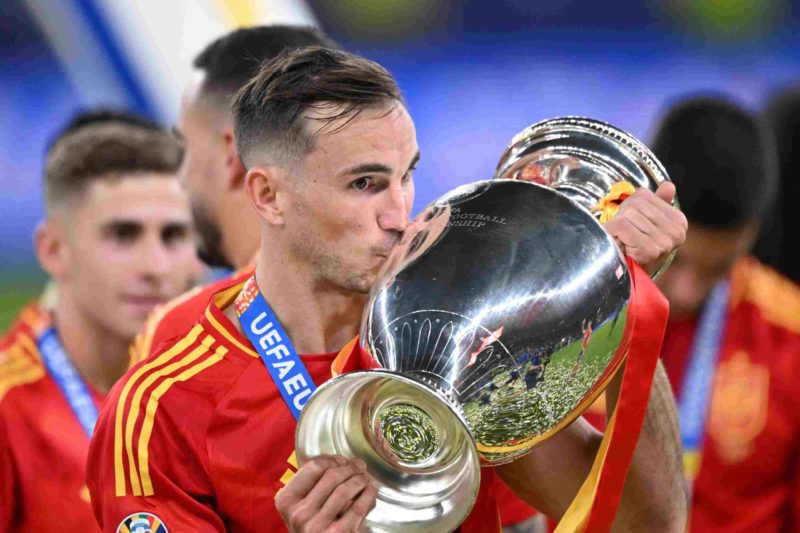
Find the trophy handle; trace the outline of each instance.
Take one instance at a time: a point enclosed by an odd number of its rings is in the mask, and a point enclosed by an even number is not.
[[[384,370],[371,370],[343,374],[318,387],[303,409],[296,428],[296,451],[299,465],[318,455],[337,455],[364,460],[378,492],[375,508],[366,516],[365,523],[369,531],[430,533],[454,530],[467,517],[476,500],[480,483],[480,464],[474,442],[464,420],[452,406],[431,388],[406,376]]]
[[[550,187],[572,200],[603,223],[612,218],[625,195],[643,186],[654,192],[663,181],[671,181],[664,167],[643,143],[631,135],[607,123],[582,117],[564,117],[542,121],[530,126],[515,136],[501,157],[496,170],[495,179],[511,179],[531,182]],[[656,280],[668,267],[674,257],[674,251],[655,265],[651,277]],[[672,202],[678,208],[677,197]]]

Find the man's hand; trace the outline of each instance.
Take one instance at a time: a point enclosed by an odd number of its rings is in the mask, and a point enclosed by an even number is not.
[[[661,258],[670,253],[685,241],[688,225],[686,217],[677,209],[670,205],[675,193],[675,185],[669,182],[663,182],[655,193],[643,188],[639,189],[622,203],[620,209],[614,218],[605,224],[605,228],[615,239],[626,255],[637,261],[642,267],[649,271]]]
[[[370,482],[365,463],[359,459],[353,460],[338,456],[318,456],[302,466],[291,480],[276,496],[276,507],[291,532],[319,532],[334,533],[355,532],[374,505],[378,493]]]

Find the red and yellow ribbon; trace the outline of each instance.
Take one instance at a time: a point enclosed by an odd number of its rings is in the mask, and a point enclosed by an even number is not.
[[[601,223],[606,223],[615,217],[624,200],[634,193],[636,189],[632,184],[626,181],[621,181],[613,184],[608,194],[602,198],[592,210],[594,212],[600,212],[600,217],[599,219]]]
[[[610,532],[618,508],[624,484],[644,420],[653,379],[664,335],[669,309],[667,301],[646,272],[633,260],[627,259],[632,278],[632,292],[628,315],[629,326],[632,330],[618,401],[606,428],[601,445],[590,473],[556,529],[556,533],[571,532]]]

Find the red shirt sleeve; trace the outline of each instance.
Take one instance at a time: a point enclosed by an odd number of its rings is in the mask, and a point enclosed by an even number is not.
[[[7,429],[4,417],[0,415],[0,531],[10,531],[14,515],[14,511],[17,505],[16,486],[11,448]]]
[[[158,519],[168,531],[225,532],[223,520],[213,509],[213,491],[204,454],[204,436],[210,414],[208,404],[191,391],[171,389],[167,395],[159,396],[159,383],[170,383],[165,381],[152,380],[148,388],[146,376],[136,374],[137,366],[113,388],[98,420],[90,447],[87,465],[87,481],[95,516],[103,531],[113,533],[131,515],[148,513]]]

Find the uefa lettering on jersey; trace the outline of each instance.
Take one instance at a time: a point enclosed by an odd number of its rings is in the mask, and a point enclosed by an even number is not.
[[[258,289],[254,275],[247,282],[235,302],[235,308],[248,338],[255,347],[268,370],[295,419],[299,417],[301,411],[306,402],[316,388],[304,365],[274,313]]]

